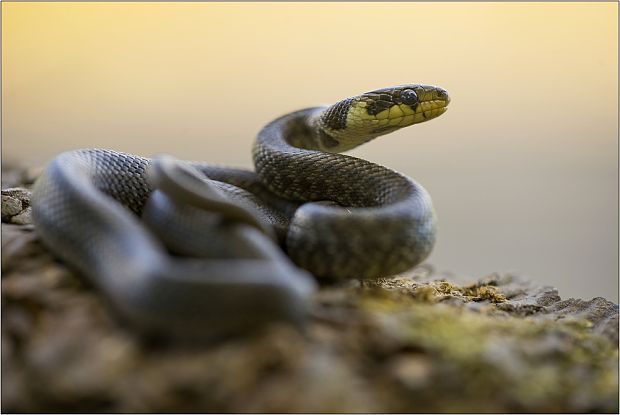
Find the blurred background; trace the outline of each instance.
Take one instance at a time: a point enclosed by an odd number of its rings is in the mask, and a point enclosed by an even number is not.
[[[438,242],[428,261],[437,269],[478,278],[492,272],[514,271],[558,288],[563,298],[603,296],[618,302],[618,83],[618,8],[616,3],[502,3],[496,4],[388,3],[225,4],[211,3],[3,3],[2,8],[2,160],[41,165],[56,154],[69,149],[97,146],[146,155],[169,153],[178,157],[252,168],[250,146],[260,127],[278,115],[300,108],[329,103],[376,88],[405,83],[425,83],[443,86],[453,98],[448,112],[438,119],[397,132],[350,152],[412,176],[431,192],[439,219]]]

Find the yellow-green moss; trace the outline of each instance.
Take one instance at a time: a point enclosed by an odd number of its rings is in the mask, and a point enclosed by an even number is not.
[[[451,376],[458,378],[462,372],[468,375],[463,380],[470,387],[494,390],[497,382],[504,384],[509,399],[528,407],[544,407],[551,411],[561,409],[577,390],[587,396],[600,396],[611,399],[617,391],[618,379],[617,367],[618,351],[610,340],[591,331],[591,322],[582,318],[566,318],[560,319],[516,316],[499,311],[494,304],[506,301],[506,297],[497,291],[496,287],[486,285],[461,287],[445,281],[425,284],[405,282],[397,280],[388,283],[381,281],[365,291],[360,303],[362,309],[383,321],[389,320],[403,346],[419,350],[443,362]],[[489,306],[470,309],[464,305],[472,301],[487,301]],[[447,297],[463,299],[463,303],[440,303]],[[579,378],[582,372],[597,381],[589,382]]]

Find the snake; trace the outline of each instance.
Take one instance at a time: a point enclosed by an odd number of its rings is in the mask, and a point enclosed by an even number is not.
[[[32,214],[37,234],[53,254],[83,275],[86,281],[102,292],[119,319],[147,333],[160,333],[191,337],[215,337],[255,328],[274,321],[302,325],[311,311],[311,299],[320,281],[387,277],[414,267],[428,257],[435,243],[436,217],[430,196],[420,184],[392,169],[342,153],[392,131],[436,118],[445,112],[451,99],[444,89],[431,85],[407,84],[367,92],[330,105],[313,107],[288,113],[266,124],[257,135],[252,150],[255,171],[195,161],[182,161],[166,155],[148,158],[105,149],[92,148],[66,151],[50,161],[33,187]]]

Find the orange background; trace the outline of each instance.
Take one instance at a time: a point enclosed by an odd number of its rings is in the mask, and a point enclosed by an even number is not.
[[[147,155],[166,152],[180,157],[251,167],[250,148],[255,133],[273,117],[303,107],[328,103],[375,88],[404,83],[428,83],[445,87],[453,97],[450,109],[442,118],[389,135],[355,150],[351,154],[394,168],[419,180],[432,194],[439,219],[438,243],[429,261],[439,269],[479,277],[494,271],[515,270],[558,288],[563,296],[617,298],[618,251],[617,228],[617,134],[618,130],[617,39],[618,4],[612,3],[291,3],[2,3],[3,159],[40,164],[59,152],[73,148],[98,146]]]

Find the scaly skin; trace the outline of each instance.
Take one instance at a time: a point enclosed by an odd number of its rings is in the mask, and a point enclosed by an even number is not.
[[[410,179],[387,168],[349,156],[336,154],[398,128],[436,117],[444,112],[449,99],[444,90],[427,86],[407,85],[367,93],[326,108],[312,108],[288,114],[268,124],[259,134],[254,147],[256,173],[195,163],[176,164],[169,159],[156,161],[108,150],[88,149],[63,153],[53,160],[37,182],[33,194],[33,219],[41,238],[51,250],[90,279],[128,320],[147,330],[203,337],[215,336],[246,329],[274,320],[301,322],[308,311],[308,298],[315,286],[309,276],[290,262],[263,232],[265,222],[272,223],[293,262],[318,277],[373,278],[395,274],[419,263],[430,253],[434,242],[435,219],[429,195],[422,187]],[[151,228],[150,232],[136,215],[142,215]],[[169,251],[190,257],[170,256]],[[200,191],[200,183],[204,183],[208,191]]]

